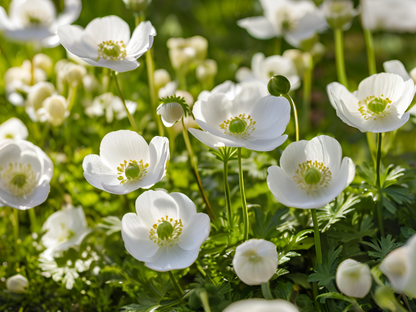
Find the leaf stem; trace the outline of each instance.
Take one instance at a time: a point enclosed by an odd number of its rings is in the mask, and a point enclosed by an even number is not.
[[[367,56],[368,64],[369,74],[372,75],[377,73],[375,56],[374,47],[373,36],[371,31],[367,29],[364,29],[364,35],[367,51]]]
[[[241,147],[239,147],[238,150],[238,158],[239,178],[239,185],[243,212],[244,232],[244,241],[248,241],[249,231],[249,225],[248,210],[246,200],[245,189],[244,184],[244,180],[242,166],[241,151]]]
[[[284,94],[283,97],[285,97],[291,104],[293,108],[295,124],[296,136],[296,141],[299,141],[299,124],[297,111],[295,103],[292,98],[289,94]]]
[[[173,271],[168,271],[171,282],[173,285],[175,289],[180,296],[181,298],[183,295],[183,291],[181,287],[174,276],[172,272]]]
[[[383,206],[382,195],[382,191],[380,179],[381,154],[382,140],[382,133],[378,133],[377,147],[377,151],[376,172],[376,186],[378,190],[377,212],[378,218],[378,223],[381,237],[384,237],[384,230],[383,219],[382,210]]]
[[[265,283],[263,283],[262,282],[261,287],[262,293],[264,298],[268,300],[272,300],[274,299],[270,289],[270,283],[269,281]]]
[[[277,37],[276,40],[276,55],[281,55],[282,38],[283,37]]]
[[[339,28],[334,29],[335,44],[336,64],[337,71],[338,81],[342,84],[347,88],[348,88],[348,83],[345,68],[344,54],[343,39],[343,29]]]

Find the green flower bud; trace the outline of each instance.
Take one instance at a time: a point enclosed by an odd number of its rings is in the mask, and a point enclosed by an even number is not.
[[[239,118],[235,118],[230,122],[229,129],[230,132],[235,134],[239,134],[244,132],[246,128],[247,125],[245,121]]]
[[[134,163],[130,163],[125,170],[125,174],[127,178],[131,179],[135,179],[135,178],[139,177],[141,171],[138,165]]]
[[[305,172],[304,177],[305,182],[309,185],[313,185],[317,184],[321,181],[321,177],[322,175],[320,171],[314,167],[311,167]]]
[[[270,94],[274,96],[281,96],[289,93],[291,86],[289,80],[285,77],[281,75],[275,75],[277,76],[273,76],[269,81],[267,87]]]
[[[174,229],[171,223],[167,221],[164,221],[158,225],[157,230],[157,234],[159,238],[163,240],[167,239],[171,237]]]
[[[145,10],[151,2],[153,0],[123,0],[127,8],[128,9],[133,11],[137,13],[139,13]]]

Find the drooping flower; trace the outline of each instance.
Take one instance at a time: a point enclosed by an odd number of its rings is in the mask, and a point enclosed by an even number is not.
[[[393,131],[404,125],[409,120],[409,114],[405,112],[411,103],[415,93],[415,86],[412,80],[405,81],[399,75],[388,73],[382,73],[373,75],[365,79],[360,83],[357,91],[353,93],[349,92],[343,85],[336,82],[332,83],[327,86],[327,91],[331,104],[335,109],[339,118],[348,125],[356,128],[363,132],[371,132],[376,133]]]
[[[355,175],[355,165],[349,157],[342,158],[342,152],[341,147],[337,140],[327,136],[322,135],[316,137],[309,141],[303,140],[292,143],[283,151],[280,161],[280,166],[272,166],[268,168],[268,174],[267,181],[269,188],[277,200],[286,206],[298,208],[319,208],[329,203],[343,191],[352,181]]]
[[[162,121],[165,126],[166,127],[170,127],[172,126],[182,118],[184,114],[184,111],[182,107],[179,103],[175,102],[171,102],[171,103],[160,104],[157,109],[157,114],[161,116]]]
[[[404,246],[398,248],[392,251],[384,258],[379,267],[381,271],[386,275],[390,282],[394,291],[400,294],[403,293],[412,298],[416,298],[416,268],[415,264],[416,254],[416,235],[412,235]]]
[[[108,68],[118,72],[124,72],[136,69],[141,64],[136,60],[152,47],[153,42],[156,32],[151,23],[148,21],[141,22],[135,29],[131,38],[128,24],[123,20],[116,16],[109,16],[101,18],[97,18],[90,22],[85,29],[76,26],[68,25],[59,27],[58,32],[60,42],[68,51],[76,55],[89,64],[95,66]]]
[[[45,47],[54,47],[59,45],[59,39],[56,33],[58,27],[73,23],[80,15],[82,5],[80,0],[65,0],[65,8],[63,12],[57,16],[55,5],[52,0],[12,0],[9,7],[9,16],[3,7],[0,7],[0,30],[4,30],[7,37],[17,40],[34,42]]]
[[[163,178],[166,172],[166,164],[169,158],[169,148],[168,139],[163,137],[154,137],[148,145],[142,136],[133,131],[125,130],[121,130],[108,133],[101,141],[100,150],[100,155],[89,155],[84,158],[83,164],[84,176],[89,183],[95,187],[113,194],[127,194],[139,188],[148,189]]]
[[[251,239],[238,246],[233,259],[233,267],[238,277],[247,285],[259,285],[268,282],[276,272],[278,264],[278,256],[276,246],[271,242],[261,239]]]
[[[225,93],[215,93],[208,96],[206,100],[198,100],[194,105],[193,110],[193,114],[197,123],[204,131],[193,129],[188,130],[199,140],[212,148],[217,148],[212,144],[213,140],[226,146],[231,147],[244,147],[251,150],[262,151],[269,151],[278,147],[287,139],[287,135],[282,135],[290,119],[290,105],[287,99],[280,97],[269,96],[261,97],[260,89],[254,85],[245,85],[240,93],[232,100]]]
[[[125,215],[122,220],[122,235],[127,251],[137,260],[145,262],[145,265],[151,269],[158,271],[167,271],[187,268],[195,261],[198,255],[200,246],[208,237],[210,230],[210,218],[204,213],[197,213],[195,204],[186,196],[180,193],[172,193],[168,194],[162,191],[147,191],[139,196],[136,201],[136,213],[129,213]]]
[[[367,264],[361,263],[352,259],[345,259],[338,267],[336,273],[336,283],[339,290],[344,294],[350,297],[359,298],[363,298],[367,295],[371,288],[372,284],[372,277],[370,269]]]
[[[233,303],[224,309],[224,312],[268,312],[272,311],[287,312],[299,312],[298,308],[295,305],[288,301],[280,299],[271,300],[261,299],[244,299],[246,300],[241,300]]]
[[[6,205],[21,210],[25,210],[39,205],[47,199],[50,188],[50,183],[53,173],[53,164],[51,160],[41,149],[30,142],[23,140],[14,140],[8,139],[0,142],[0,204]]]
[[[257,53],[253,55],[251,63],[251,69],[244,67],[240,68],[236,73],[236,80],[243,84],[245,82],[258,83],[262,91],[262,95],[265,96],[269,94],[267,90],[267,85],[271,77],[278,75],[285,76],[290,82],[291,86],[291,90],[296,90],[300,85],[300,80],[295,66],[291,59],[278,55],[271,56],[266,58],[263,53]]]
[[[0,124],[0,142],[6,139],[23,140],[27,139],[28,135],[28,130],[24,123],[19,119],[14,117],[13,117]]]
[[[10,277],[6,280],[6,286],[9,291],[16,294],[21,294],[26,292],[29,285],[27,278],[20,274],[17,274]]]

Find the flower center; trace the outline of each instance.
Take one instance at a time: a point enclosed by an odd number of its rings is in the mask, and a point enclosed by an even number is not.
[[[127,54],[126,47],[122,40],[121,41],[117,41],[109,40],[110,41],[105,41],[100,44],[99,45],[98,55],[98,59],[103,58],[107,60],[124,60]]]
[[[166,218],[163,217],[156,222],[150,230],[149,240],[150,239],[160,247],[165,246],[170,246],[177,243],[179,239],[179,237],[182,233],[183,225],[181,219],[177,220],[170,218],[166,214]]]
[[[138,161],[134,160],[130,160],[128,163],[125,159],[123,164],[122,162],[118,168],[117,166],[118,175],[120,175],[116,178],[120,181],[120,184],[124,184],[124,183],[142,179],[147,173],[147,169],[150,165],[148,163],[144,163],[143,160]]]
[[[24,165],[20,163],[11,163],[5,168],[0,168],[0,178],[3,184],[4,188],[8,190],[12,194],[16,196],[25,196],[31,194],[36,187],[37,183],[36,175],[32,168],[30,164]]]
[[[392,101],[388,98],[385,98],[382,94],[380,97],[370,96],[363,100],[358,103],[359,107],[358,110],[366,121],[371,119],[375,120],[378,118],[383,118],[390,114],[389,112],[386,112],[391,105]]]
[[[5,137],[7,139],[12,139],[15,137],[11,134],[6,134]]]
[[[256,123],[251,117],[250,115],[246,116],[245,114],[239,114],[239,116],[233,117],[223,122],[220,126],[221,129],[224,130],[224,134],[245,138],[249,136],[255,129],[254,127]]]
[[[321,188],[327,187],[332,179],[332,175],[330,169],[321,162],[308,160],[308,161],[298,165],[299,167],[296,171],[293,177],[294,180],[302,190],[306,190],[308,195],[313,192]]]

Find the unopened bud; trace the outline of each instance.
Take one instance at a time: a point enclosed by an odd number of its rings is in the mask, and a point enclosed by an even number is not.
[[[53,84],[49,82],[40,82],[35,85],[36,86],[31,87],[31,88],[28,94],[28,105],[32,106],[35,111],[42,107],[44,100],[52,95],[55,90]]]
[[[157,109],[157,114],[161,116],[163,124],[167,127],[171,127],[172,126],[178,121],[181,119],[184,113],[182,106],[179,104],[174,102],[172,103],[168,103],[159,105]]]
[[[290,91],[291,85],[288,79],[285,77],[281,75],[276,75],[271,78],[268,83],[267,87],[270,94],[274,96],[281,96],[286,94]]]
[[[372,277],[369,266],[359,262],[352,259],[345,260],[338,266],[336,274],[336,283],[339,290],[344,294],[350,297],[363,298],[367,295],[371,288],[372,284]]]
[[[45,119],[47,119],[53,126],[57,126],[61,125],[64,121],[66,117],[67,113],[67,105],[66,100],[63,96],[57,95],[53,95],[45,100],[43,106],[44,109],[46,114],[45,115]]]
[[[325,0],[323,4],[322,3],[322,8],[328,23],[332,28],[337,29],[342,29],[345,27],[349,27],[348,25],[352,22],[352,18],[358,13],[354,9],[354,3],[350,0]]]
[[[83,78],[86,74],[86,70],[83,66],[74,64],[73,63],[69,63],[65,68],[65,75],[64,77],[70,86],[73,87],[77,86],[81,83]]]
[[[133,11],[137,13],[139,13],[145,10],[150,4],[152,0],[123,0],[124,3],[127,8],[128,9]]]
[[[154,80],[156,89],[159,89],[164,86],[172,80],[168,71],[164,69],[156,69],[154,73]]]
[[[41,53],[37,54],[33,57],[33,63],[35,68],[39,68],[43,70],[45,73],[50,74],[52,70],[53,64],[51,58],[45,54]]]
[[[199,65],[197,66],[196,71],[196,76],[199,81],[203,83],[212,81],[217,73],[217,64],[215,60],[207,59]]]
[[[6,282],[6,286],[9,291],[16,294],[21,294],[26,292],[29,285],[27,278],[19,274],[18,274],[8,278]]]

